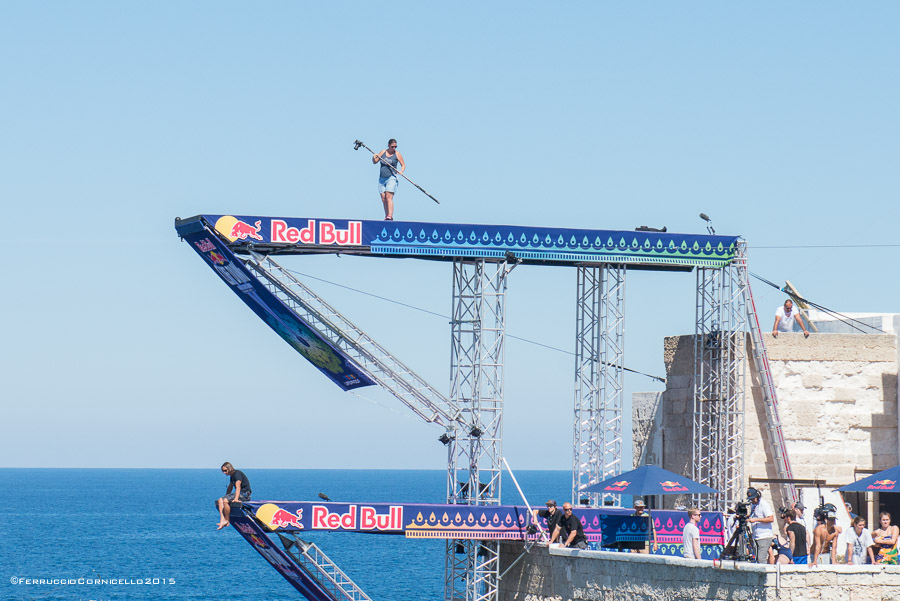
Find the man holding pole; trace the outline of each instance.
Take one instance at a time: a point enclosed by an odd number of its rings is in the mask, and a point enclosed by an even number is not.
[[[402,174],[405,169],[405,163],[402,156],[397,150],[397,140],[392,138],[388,142],[388,148],[373,155],[373,164],[380,164],[380,170],[378,187],[385,211],[385,220],[393,220],[393,197],[399,183],[398,174]]]

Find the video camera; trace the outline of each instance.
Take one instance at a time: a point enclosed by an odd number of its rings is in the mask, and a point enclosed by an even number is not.
[[[778,512],[780,519],[785,520],[788,516],[792,514],[793,510],[792,508],[783,507],[779,507]]]
[[[739,521],[745,520],[749,517],[750,511],[750,502],[740,502],[740,501],[735,504],[733,511],[734,514]]]
[[[814,518],[818,521],[824,521],[827,519],[833,519],[837,517],[836,506],[830,503],[825,503],[818,507],[814,511]]]

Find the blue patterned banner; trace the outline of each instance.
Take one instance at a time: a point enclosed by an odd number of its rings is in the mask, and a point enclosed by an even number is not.
[[[273,532],[339,531],[402,535],[408,538],[430,538],[484,540],[526,540],[536,538],[525,530],[530,522],[527,509],[523,506],[478,506],[447,504],[411,504],[304,502],[270,501],[252,501],[244,504],[245,509],[253,513],[264,529]],[[587,540],[596,548],[616,548],[619,543],[649,540],[647,517],[635,517],[632,509],[614,508],[575,508],[575,514],[581,520]],[[657,554],[681,555],[681,533],[687,521],[686,511],[660,511],[652,513],[658,544]],[[705,556],[716,557],[724,542],[724,526],[721,513],[703,512],[700,527]],[[541,518],[544,529],[547,521]]]
[[[255,216],[203,215],[203,219],[225,239],[236,246],[277,247],[280,253],[335,252],[440,259],[463,258],[503,258],[509,253],[525,263],[569,264],[583,262],[624,263],[660,269],[673,269],[697,267],[721,267],[734,259],[738,237],[697,234],[488,225],[308,218],[286,218]]]

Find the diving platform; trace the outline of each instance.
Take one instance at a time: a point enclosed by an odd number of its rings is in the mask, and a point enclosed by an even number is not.
[[[393,221],[218,215],[204,214],[185,219],[176,219],[175,226],[179,234],[203,227],[215,232],[237,253],[288,254],[341,254],[395,258],[413,258],[449,261],[471,259],[500,260],[512,258],[515,263],[552,265],[623,264],[629,269],[673,270],[688,271],[696,267],[722,267],[734,259],[738,237],[734,236],[639,231]]]
[[[449,541],[467,540],[483,546],[490,541],[522,541],[524,552],[541,537],[537,530],[529,528],[531,522],[529,508],[522,506],[473,506],[461,504],[354,503],[273,501],[250,501],[234,508],[231,515],[231,526],[294,587],[310,601],[368,601],[369,597],[316,545],[299,537],[318,532],[348,532],[403,536],[412,539],[445,539]],[[580,508],[576,510],[591,549],[622,550],[623,544],[650,540],[650,518],[656,533],[657,547],[650,552],[655,555],[682,556],[682,531],[688,518],[685,511],[655,511],[651,516],[636,517],[631,509],[613,508]],[[702,559],[716,559],[722,553],[724,542],[724,518],[720,512],[703,512],[699,523]],[[545,518],[539,518],[545,531],[547,526]]]
[[[248,503],[232,512],[232,525],[309,601],[366,601],[367,596],[314,545],[298,536],[326,529],[445,539],[445,601],[497,601],[501,540],[534,544],[527,508],[501,505],[501,453],[504,389],[507,287],[511,272],[521,265],[567,267],[575,274],[575,378],[572,500],[591,546],[604,547],[646,537],[646,527],[631,518],[629,510],[606,506],[617,501],[588,491],[591,485],[623,471],[625,275],[632,270],[697,272],[695,375],[694,439],[714,441],[716,453],[702,454],[694,479],[723,491],[704,506],[704,557],[717,557],[723,543],[721,510],[742,496],[743,467],[736,449],[742,448],[743,348],[743,300],[747,285],[746,241],[732,235],[670,233],[642,227],[635,230],[415,222],[407,221],[203,214],[174,221],[177,234],[245,305],[311,364],[344,391],[378,384],[423,420],[445,428],[438,441],[447,447],[446,505],[300,503],[276,501]],[[443,391],[425,380],[276,261],[286,255],[326,254],[452,262],[449,389]],[[678,554],[685,513],[660,511],[653,514],[662,554]]]

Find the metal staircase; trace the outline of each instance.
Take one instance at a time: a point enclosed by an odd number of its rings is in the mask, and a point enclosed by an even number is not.
[[[310,577],[318,583],[335,601],[371,601],[370,597],[365,594],[348,576],[313,543],[305,541],[296,536],[292,538],[279,534],[284,549]]]
[[[245,265],[263,285],[329,341],[348,355],[376,382],[390,392],[426,422],[439,424],[450,429],[457,423],[462,423],[460,410],[453,403],[315,293],[270,257],[252,253],[249,257],[243,258]]]
[[[745,268],[742,272],[745,279],[746,304],[751,335],[751,343],[753,360],[762,386],[766,416],[766,424],[776,469],[779,479],[790,481],[794,480],[778,410],[778,401],[763,335],[759,322],[751,289]],[[783,482],[782,487],[783,498],[787,502],[792,503],[798,500],[796,488],[792,482]]]

